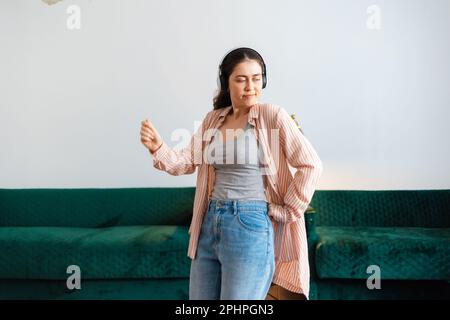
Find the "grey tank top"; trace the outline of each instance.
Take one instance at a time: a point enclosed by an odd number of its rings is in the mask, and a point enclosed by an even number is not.
[[[227,141],[223,143],[218,129],[207,150],[207,162],[215,167],[215,184],[212,192],[211,199],[220,200],[262,200],[267,201],[264,190],[264,181],[260,165],[262,157],[262,151],[258,147],[258,143],[253,131],[253,127],[248,122],[243,132],[239,133],[238,137]]]

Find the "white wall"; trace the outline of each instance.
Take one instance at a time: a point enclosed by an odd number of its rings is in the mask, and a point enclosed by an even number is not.
[[[433,189],[450,187],[449,153],[450,79],[450,0],[367,1],[361,0],[329,1],[194,0],[124,1],[115,0],[63,1],[51,6],[39,0],[1,0],[0,5],[0,188],[193,186],[197,175],[174,177],[153,168],[150,156],[139,141],[140,121],[146,117],[151,119],[170,146],[178,144],[170,139],[174,129],[185,128],[192,134],[195,125],[212,107],[212,99],[217,87],[217,67],[225,53],[238,46],[252,46],[265,57],[268,70],[268,85],[260,101],[278,104],[297,116],[306,134],[320,155],[325,167],[319,189]],[[81,30],[69,30],[66,25],[68,7],[74,4],[81,8]],[[378,5],[381,10],[381,30],[370,30],[366,24],[369,5]]]

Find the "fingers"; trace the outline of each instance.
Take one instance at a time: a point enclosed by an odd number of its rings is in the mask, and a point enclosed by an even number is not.
[[[144,133],[148,133],[153,134],[156,132],[152,129],[144,126],[141,127],[141,132]]]
[[[146,121],[142,121],[141,123],[141,127],[149,130],[152,132],[157,132],[156,128],[154,127],[152,123],[147,120]]]
[[[143,120],[145,121],[141,121],[141,132],[143,131],[147,132],[154,133],[154,132],[156,129],[151,125],[150,124],[148,121],[149,120]]]
[[[143,120],[145,121],[141,121],[141,125],[147,127],[151,129],[155,129],[155,128],[151,122],[147,119]]]
[[[149,138],[153,139],[155,135],[154,131],[146,125],[142,124],[140,132],[140,134],[142,137]]]
[[[155,135],[154,137],[154,134],[148,131],[143,131],[141,130],[140,134],[142,138],[149,139],[154,139]]]
[[[149,127],[154,129],[153,123],[147,119],[145,119],[145,125],[146,123]]]
[[[151,142],[156,139],[157,132],[153,125],[152,124],[148,119],[144,119],[146,120],[141,121],[141,131],[140,129],[141,141],[142,143],[146,143]]]
[[[141,130],[150,131],[151,133],[152,129],[147,125],[143,124],[141,127]]]
[[[151,129],[145,128],[141,128],[141,134],[154,136],[155,134],[155,132]]]

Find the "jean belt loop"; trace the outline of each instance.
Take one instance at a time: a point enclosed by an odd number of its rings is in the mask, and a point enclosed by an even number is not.
[[[234,208],[233,212],[235,216],[237,213],[237,200],[233,200],[233,210]]]

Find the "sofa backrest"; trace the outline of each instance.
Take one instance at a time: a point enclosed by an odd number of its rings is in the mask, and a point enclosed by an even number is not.
[[[85,227],[105,227],[121,225],[188,225],[192,216],[193,203],[195,191],[195,187],[186,187],[182,188],[123,188],[75,189],[0,189],[0,226],[58,226]]]
[[[357,226],[402,227],[420,227],[441,228],[450,227],[450,190],[376,190],[370,191],[348,190],[316,190],[310,205],[316,210],[316,225],[331,226]]]

